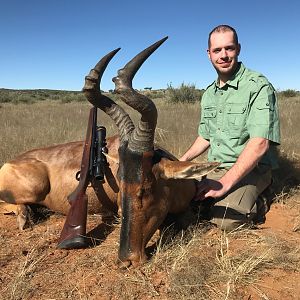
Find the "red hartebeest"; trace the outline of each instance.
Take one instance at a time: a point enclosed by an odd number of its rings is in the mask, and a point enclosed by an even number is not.
[[[118,50],[113,51],[103,58],[99,62],[86,78],[83,90],[89,102],[98,107],[111,117],[119,129],[119,136],[112,137],[107,140],[109,166],[105,172],[106,182],[93,188],[88,188],[89,212],[98,212],[109,203],[112,211],[117,207],[121,216],[121,228],[119,254],[119,259],[124,266],[137,265],[146,260],[145,247],[150,238],[162,223],[169,212],[175,214],[186,210],[195,193],[195,188],[194,178],[199,179],[218,166],[212,163],[179,162],[173,155],[162,149],[154,146],[154,137],[157,119],[157,112],[155,104],[147,97],[139,93],[132,88],[132,81],[135,74],[143,63],[167,38],[164,38],[141,52],[124,67],[113,80],[115,84],[115,91],[123,101],[142,115],[136,127],[124,109],[100,92],[100,81],[103,73],[108,63]],[[46,148],[32,150],[21,155],[3,166],[0,171],[0,200],[5,201],[0,203],[3,209],[12,210],[16,213],[19,226],[22,230],[26,222],[27,212],[26,205],[32,203],[38,203],[58,212],[67,213],[69,208],[67,197],[75,188],[77,184],[75,174],[80,167],[83,142],[74,142]]]

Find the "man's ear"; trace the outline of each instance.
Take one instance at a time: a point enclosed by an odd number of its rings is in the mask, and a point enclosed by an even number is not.
[[[167,179],[199,179],[215,169],[221,164],[219,163],[199,163],[183,161],[171,161],[166,159],[162,159],[159,163],[159,168],[161,172],[161,177]]]
[[[211,59],[210,54],[210,50],[208,49],[207,50],[207,54],[210,61]]]
[[[241,44],[239,42],[238,44],[238,49],[237,47],[238,52],[237,50],[237,55],[240,55],[241,48]]]

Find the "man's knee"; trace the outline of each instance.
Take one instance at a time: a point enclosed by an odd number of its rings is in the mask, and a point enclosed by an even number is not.
[[[211,221],[211,223],[215,224],[216,226],[225,231],[228,232],[235,230],[235,229],[244,227],[245,224],[248,224],[248,222],[234,220],[226,218],[222,219],[217,219],[213,218]]]
[[[247,224],[251,224],[251,222],[254,216],[254,214],[250,212],[242,212],[232,207],[226,206],[214,206],[212,209],[212,217],[211,222],[216,225],[221,229],[227,231],[231,231],[237,229],[238,227],[242,227]]]

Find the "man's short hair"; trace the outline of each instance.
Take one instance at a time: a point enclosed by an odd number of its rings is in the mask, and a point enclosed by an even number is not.
[[[209,49],[211,45],[210,39],[212,34],[218,32],[218,33],[223,32],[221,33],[229,31],[233,32],[234,36],[234,40],[237,45],[238,43],[238,38],[236,30],[232,27],[228,25],[217,25],[209,34],[208,41],[208,45]]]

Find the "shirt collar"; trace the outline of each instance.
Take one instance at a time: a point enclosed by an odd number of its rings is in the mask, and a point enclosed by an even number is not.
[[[245,67],[242,62],[239,62],[238,65],[236,72],[233,75],[230,80],[228,80],[224,86],[225,88],[227,85],[236,88],[238,88],[238,84],[245,70]],[[216,79],[214,83],[215,89],[216,91],[219,88],[218,83],[218,79]]]

